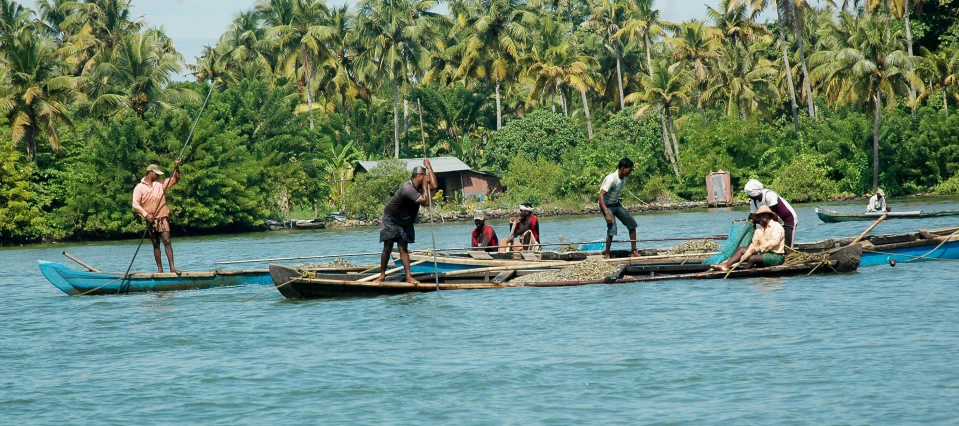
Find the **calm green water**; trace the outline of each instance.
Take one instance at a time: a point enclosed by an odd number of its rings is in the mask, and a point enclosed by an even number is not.
[[[122,270],[136,245],[135,240],[102,244],[42,246],[0,251],[0,338],[0,424],[452,424],[848,424],[959,423],[959,262],[942,262],[866,268],[854,275],[780,279],[663,282],[627,285],[465,291],[365,299],[291,302],[272,292],[244,304],[239,301],[266,288],[247,287],[161,294],[68,298],[39,275],[36,260],[58,260],[64,248],[104,270]],[[370,251],[378,246],[376,229],[286,234],[262,234],[173,240],[181,270],[206,270],[217,260]],[[744,217],[742,210],[638,215],[642,237],[724,234],[731,220]],[[544,241],[600,238],[606,229],[600,217],[542,219]],[[824,225],[816,219],[811,206],[800,206],[800,241],[860,233],[869,223]],[[468,242],[469,223],[437,225],[437,245],[458,247]],[[899,220],[880,224],[880,233],[955,225],[957,217],[927,221]],[[952,201],[929,199],[895,203],[896,210],[958,208]],[[429,225],[419,225],[417,249],[430,246]],[[141,254],[135,268],[150,271],[153,259]],[[493,222],[499,232],[506,233],[505,222]]]

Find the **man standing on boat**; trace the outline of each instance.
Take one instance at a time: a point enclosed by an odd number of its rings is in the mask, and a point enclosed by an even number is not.
[[[385,280],[386,274],[394,243],[397,245],[406,276],[406,282],[413,283],[419,283],[411,275],[408,244],[415,242],[415,233],[414,226],[420,206],[428,206],[430,202],[430,194],[427,190],[427,182],[430,188],[437,188],[437,180],[432,170],[430,161],[424,158],[424,166],[418,166],[413,169],[411,178],[398,189],[386,205],[382,216],[379,241],[384,243],[380,266],[380,275],[374,282],[381,282]]]
[[[471,247],[483,249],[488,252],[494,252],[498,251],[499,241],[495,231],[492,227],[485,225],[485,214],[483,211],[477,210],[474,215],[474,223],[476,227],[471,233]]]
[[[778,216],[778,221],[784,229],[786,246],[792,246],[794,241],[796,227],[798,223],[798,217],[795,211],[789,203],[772,190],[764,188],[761,182],[755,179],[751,179],[745,184],[744,191],[750,199],[750,221],[761,206],[766,206]]]
[[[521,250],[538,250],[540,240],[538,219],[533,213],[533,209],[530,203],[524,203],[519,206],[520,215],[519,219],[514,218],[510,221],[512,229],[511,233],[506,242],[507,246],[511,248],[515,239],[518,238],[521,245]]]
[[[159,273],[164,273],[159,245],[162,240],[168,260],[170,272],[175,273],[181,273],[174,265],[174,256],[170,236],[171,230],[168,218],[170,213],[165,196],[166,190],[178,182],[180,174],[179,169],[182,159],[176,159],[173,175],[166,179],[159,178],[165,173],[155,164],[149,165],[145,176],[135,188],[133,192],[132,202],[133,210],[147,221],[147,227],[153,246],[154,255]]]
[[[779,224],[777,215],[770,207],[763,205],[752,215],[758,227],[753,235],[751,242],[747,248],[740,248],[725,262],[712,267],[722,271],[727,271],[737,263],[747,262],[747,268],[777,266],[784,263],[785,247],[784,227]]]
[[[867,212],[887,212],[891,210],[886,204],[884,196],[884,192],[881,188],[877,190],[876,194],[871,197],[867,206]]]
[[[618,232],[615,219],[619,220],[627,229],[630,237],[632,250],[631,257],[639,257],[636,245],[636,232],[637,224],[635,220],[621,203],[620,195],[627,179],[631,174],[634,163],[624,156],[619,162],[617,171],[607,175],[601,184],[598,199],[600,210],[604,215],[607,226],[606,241],[604,257],[609,258],[613,238]]]

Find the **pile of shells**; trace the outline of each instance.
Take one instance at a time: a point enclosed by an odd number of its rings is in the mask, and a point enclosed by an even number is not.
[[[599,280],[613,274],[619,269],[618,266],[604,262],[592,260],[587,260],[572,266],[552,271],[547,271],[535,273],[515,278],[511,282],[521,283],[540,282],[569,282]]]
[[[713,252],[719,249],[719,245],[712,241],[704,239],[702,240],[688,241],[680,243],[670,249],[666,250],[666,254],[673,255],[680,254],[703,253]]]
[[[297,265],[297,269],[311,269],[334,268],[351,268],[357,266],[342,258],[337,258],[332,261],[328,263],[306,263]]]

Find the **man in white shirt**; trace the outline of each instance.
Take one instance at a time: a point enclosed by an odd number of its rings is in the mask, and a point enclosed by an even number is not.
[[[636,245],[636,234],[637,222],[621,204],[620,196],[627,178],[631,174],[634,163],[629,159],[624,157],[619,162],[617,171],[606,176],[601,185],[598,198],[599,205],[607,225],[607,232],[604,256],[609,259],[612,239],[618,232],[614,217],[628,228],[632,248],[631,257],[639,257]]]
[[[876,194],[871,197],[867,206],[867,212],[886,212],[890,211],[890,210],[886,203],[884,196],[884,192],[881,188],[876,190]]]

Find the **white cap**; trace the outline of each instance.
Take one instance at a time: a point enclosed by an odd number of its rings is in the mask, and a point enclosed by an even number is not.
[[[530,206],[526,204],[521,204],[520,203],[519,208],[521,211],[533,211],[533,208]]]
[[[749,197],[753,198],[761,196],[763,188],[762,183],[755,179],[751,179],[745,184],[744,191]]]

